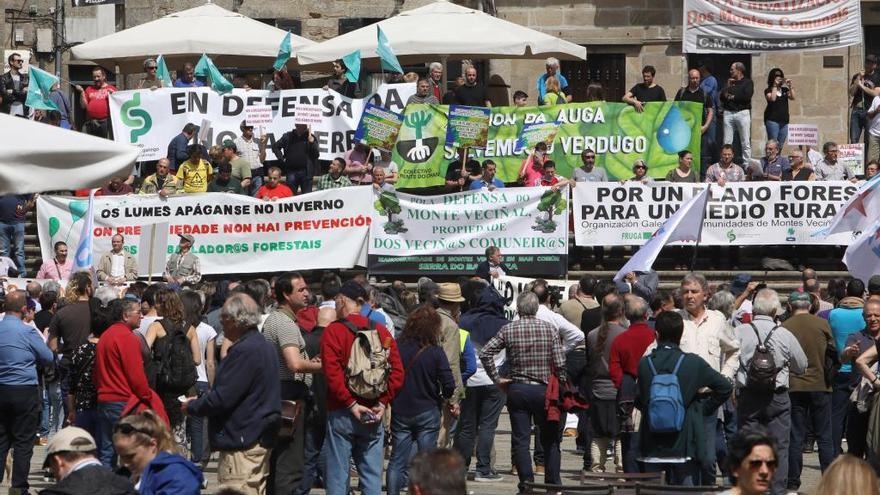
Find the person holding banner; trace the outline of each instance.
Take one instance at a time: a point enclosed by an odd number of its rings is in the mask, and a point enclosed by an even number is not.
[[[679,159],[679,165],[674,169],[669,171],[666,176],[666,180],[670,182],[691,183],[696,183],[698,178],[692,167],[693,161],[693,154],[688,150],[683,150],[678,153]]]
[[[353,186],[352,181],[342,173],[345,167],[345,162],[342,158],[338,157],[332,160],[329,167],[329,172],[319,178],[316,186],[318,190],[323,190]]]
[[[181,181],[175,176],[170,173],[170,160],[167,158],[160,158],[156,164],[156,173],[152,174],[145,178],[139,190],[139,194],[158,194],[162,197],[165,198],[171,195],[179,193],[183,188]]]
[[[845,164],[838,161],[838,145],[834,142],[830,141],[823,144],[823,149],[824,157],[815,168],[815,172],[818,180],[827,180],[831,181],[848,180],[852,182],[857,182],[857,178]]]
[[[373,169],[371,148],[365,144],[357,141],[352,148],[345,152],[343,156],[344,170],[345,174],[352,184],[362,185],[372,183],[371,174]]]
[[[256,198],[268,201],[273,201],[282,198],[288,198],[293,196],[294,194],[290,187],[280,182],[281,180],[281,170],[277,167],[271,167],[268,172],[267,181],[255,194]]]
[[[143,68],[146,75],[138,84],[138,89],[157,89],[163,87],[163,81],[157,77],[158,65],[157,61],[152,58],[147,58],[143,64]]]
[[[634,163],[632,167],[633,177],[627,180],[631,182],[638,182],[645,185],[650,185],[654,183],[654,179],[647,175],[648,166],[644,159],[637,159]]]
[[[526,187],[534,185],[536,181],[540,180],[543,175],[543,164],[550,159],[547,155],[548,148],[547,143],[542,141],[536,144],[533,152],[522,164],[519,174],[519,182]]]
[[[97,266],[96,276],[99,281],[103,281],[111,285],[123,285],[127,282],[133,281],[137,279],[137,261],[135,257],[123,249],[124,245],[124,237],[120,234],[115,234],[111,240],[112,250],[104,254],[101,258]]]
[[[174,81],[173,86],[176,88],[182,88],[203,87],[206,85],[195,77],[195,69],[192,63],[186,62],[178,72],[178,78]]]
[[[426,79],[419,79],[417,85],[416,93],[410,96],[405,105],[414,104],[439,104],[439,100],[431,92],[431,83]]]
[[[783,170],[781,180],[784,181],[811,181],[816,180],[816,176],[813,170],[805,165],[804,154],[802,150],[792,150],[788,157],[790,164],[790,168],[787,170]]]
[[[497,165],[492,160],[488,159],[482,163],[482,175],[480,179],[472,182],[469,188],[471,190],[480,190],[485,189],[489,191],[493,191],[496,189],[505,187],[504,183],[496,177],[496,173]]]
[[[744,169],[733,162],[734,150],[731,144],[727,143],[721,146],[720,162],[710,166],[706,173],[706,183],[716,183],[720,186],[724,187],[727,182],[742,182],[746,180],[746,175]]]

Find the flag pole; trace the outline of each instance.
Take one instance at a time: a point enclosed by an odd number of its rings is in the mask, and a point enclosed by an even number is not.
[[[157,224],[154,224],[151,230],[150,239],[150,251],[148,269],[148,282],[152,283],[153,262],[154,258],[154,254],[155,236],[156,232]]]
[[[711,198],[711,192],[712,184],[708,182],[707,187],[710,189],[707,193],[708,196],[703,207],[701,218],[699,233],[693,251],[692,258],[690,266],[690,273],[694,272],[697,259],[698,251],[702,237],[702,233],[706,214],[706,210],[708,207],[709,202]]]

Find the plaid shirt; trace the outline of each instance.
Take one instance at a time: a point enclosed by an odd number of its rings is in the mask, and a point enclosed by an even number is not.
[[[547,384],[555,366],[555,373],[561,382],[565,382],[565,358],[562,344],[557,331],[550,323],[528,316],[506,325],[485,345],[480,353],[480,358],[486,372],[492,380],[497,382],[499,377],[493,357],[503,349],[506,349],[506,361],[510,369],[509,378],[516,382],[533,382]]]
[[[251,170],[252,170],[262,167],[259,157],[259,142],[255,138],[250,141],[246,141],[241,137],[237,137],[234,142],[237,148],[237,152],[241,157],[249,162]]]
[[[335,179],[329,173],[319,177],[317,184],[317,190],[324,190],[345,187],[349,187],[353,185],[349,178],[344,175],[340,175],[339,178]]]

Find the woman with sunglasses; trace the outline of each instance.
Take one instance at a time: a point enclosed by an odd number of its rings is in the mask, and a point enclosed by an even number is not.
[[[735,487],[721,493],[720,495],[762,495],[770,490],[774,473],[778,465],[775,440],[763,426],[743,429],[732,439],[728,446],[727,461]]]
[[[634,176],[627,180],[632,181],[639,182],[646,185],[653,184],[654,179],[647,175],[648,167],[646,162],[642,159],[637,159],[634,163],[632,169]]]
[[[795,96],[790,79],[786,79],[782,70],[778,68],[772,68],[768,75],[767,86],[764,92],[767,104],[764,114],[764,122],[768,140],[776,140],[781,151],[787,139],[787,129],[789,121],[789,101],[795,100]]]
[[[163,420],[152,410],[146,410],[139,413],[124,417],[114,426],[113,441],[121,465],[131,473],[131,480],[140,495],[198,495],[202,487],[203,475],[197,466],[176,453],[176,447],[170,432]]]

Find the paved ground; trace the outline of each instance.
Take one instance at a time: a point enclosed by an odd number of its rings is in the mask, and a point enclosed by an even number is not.
[[[511,466],[510,461],[510,428],[507,415],[503,414],[499,423],[499,428],[496,437],[496,467],[505,478],[499,483],[477,483],[473,481],[468,481],[468,489],[471,494],[480,495],[510,495],[516,492],[517,478],[509,474]],[[577,484],[579,472],[582,465],[582,457],[574,453],[575,447],[575,438],[563,438],[563,446],[562,463],[564,484]],[[804,469],[802,475],[802,493],[810,493],[817,486],[820,476],[818,458],[815,453],[804,455]],[[41,468],[45,455],[45,447],[35,447],[30,480],[32,488],[38,489],[48,485],[42,478]],[[206,473],[209,483],[208,490],[204,493],[213,493],[216,488],[216,458],[210,464]],[[316,494],[324,494],[324,490],[312,490]],[[3,487],[8,486],[8,480],[4,479]]]

